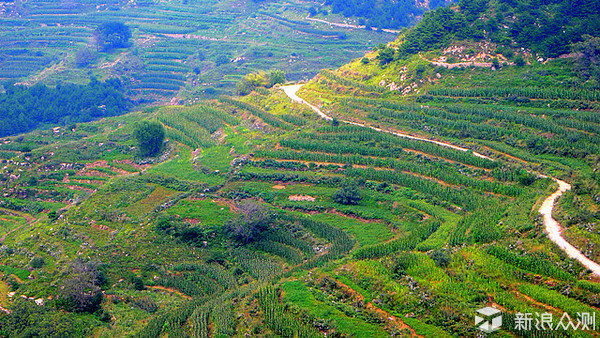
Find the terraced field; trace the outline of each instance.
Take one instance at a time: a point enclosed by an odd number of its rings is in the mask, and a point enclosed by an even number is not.
[[[86,83],[91,75],[101,78],[118,77],[128,84],[134,96],[148,100],[154,98],[167,99],[180,94],[180,100],[191,99],[216,92],[231,93],[237,81],[245,74],[262,70],[280,69],[285,71],[289,80],[308,79],[314,75],[315,70],[324,67],[339,66],[376,45],[394,39],[394,34],[360,29],[332,27],[326,24],[304,20],[310,4],[302,2],[253,4],[236,1],[172,1],[160,2],[90,1],[69,2],[49,0],[3,3],[4,12],[0,16],[0,79],[26,83],[43,83],[54,85],[57,81]],[[109,52],[95,52],[94,30],[103,23],[116,21],[124,23],[133,29],[132,46]],[[90,52],[78,62],[77,55],[87,48]]]
[[[404,36],[336,70],[323,70],[307,83],[256,89],[247,96],[216,95],[209,100],[153,107],[125,115],[53,130],[42,130],[0,140],[2,195],[0,202],[0,230],[3,234],[0,250],[0,306],[14,313],[0,316],[0,335],[24,334],[32,327],[38,335],[114,337],[317,336],[422,336],[427,337],[482,336],[473,319],[476,309],[491,306],[502,311],[503,325],[493,336],[546,336],[545,332],[518,329],[521,313],[551,319],[549,336],[596,337],[595,327],[564,327],[566,315],[580,325],[583,313],[596,314],[600,312],[598,262],[600,109],[598,91],[590,83],[581,84],[577,56],[542,61],[515,47],[524,64],[484,62],[491,47],[484,43],[459,42],[446,48],[408,55],[395,54]],[[245,11],[214,2],[210,13],[221,30],[213,33],[178,21],[165,27],[152,22],[137,22],[136,40],[142,37],[212,43],[224,38],[228,11]],[[150,46],[141,54],[158,75],[168,73],[179,86],[194,64],[177,62],[187,55],[181,50]],[[315,30],[293,16],[294,2],[285,5],[267,4],[249,14],[249,20],[274,22],[312,36]],[[140,121],[156,122],[164,128],[166,139],[159,154],[142,158],[133,132]],[[190,4],[160,3],[149,16],[178,10],[203,17],[203,11]],[[455,60],[468,59],[467,53],[484,56],[472,66],[443,67]],[[111,16],[113,11],[90,9],[88,15]],[[27,318],[28,328],[14,326],[13,318]],[[132,56],[124,51],[106,63]],[[32,16],[38,15],[32,3],[27,4]],[[344,45],[340,37],[325,40]],[[338,33],[318,33],[329,38]]]
[[[490,303],[504,308],[509,333],[515,312],[552,311],[557,322],[563,312],[596,311],[595,287],[590,272],[566,255],[546,237],[538,210],[541,202],[557,188],[553,180],[532,174],[543,171],[572,182],[578,177],[567,177],[558,154],[553,157],[462,134],[482,131],[509,113],[513,123],[506,128],[561,132],[560,126],[587,115],[563,110],[559,124],[540,118],[539,108],[462,104],[438,103],[434,96],[403,96],[391,91],[374,92],[335,81],[335,73],[327,73],[301,88],[296,97],[288,88],[257,91],[242,99],[225,96],[202,105],[164,107],[80,126],[58,133],[38,132],[4,141],[4,149],[18,152],[18,144],[32,147],[28,159],[12,160],[8,167],[24,167],[27,171],[9,184],[20,192],[3,205],[40,218],[40,222],[8,235],[4,243],[44,257],[49,267],[29,273],[54,276],[62,270],[53,264],[55,251],[69,257],[84,255],[109,264],[105,269],[110,281],[123,279],[122,285],[103,286],[108,293],[136,303],[148,297],[162,312],[127,312],[117,303],[106,308],[118,319],[112,328],[100,326],[93,331],[100,336],[133,333],[143,336],[192,334],[199,336],[247,332],[310,336],[323,332],[348,334],[359,331],[368,336],[407,335],[443,336],[452,332],[476,334],[470,318],[473,310]],[[133,120],[157,120],[165,126],[169,141],[164,155],[150,160],[136,158],[130,134]],[[242,246],[228,231],[252,206],[247,203],[258,203],[269,210],[269,227]],[[34,280],[18,287],[19,294],[45,298],[55,291]],[[343,204],[334,198],[342,186],[355,186],[361,198],[357,204]],[[20,271],[27,260],[14,255],[3,263],[6,271]],[[595,134],[588,132],[577,149],[593,149]],[[463,131],[459,116],[478,122]],[[144,324],[138,333],[125,324],[132,320]],[[28,242],[24,236],[34,230],[40,233],[36,242]],[[128,281],[139,278],[146,289],[140,291]],[[50,253],[39,252],[32,244],[53,247]],[[565,148],[562,139],[549,139],[550,144]],[[345,86],[343,93],[354,93],[353,97],[337,94],[339,86]],[[435,119],[437,129],[427,129],[429,119]],[[141,257],[150,264],[140,270],[138,261]],[[580,119],[590,131],[595,123]],[[53,195],[41,199],[41,192],[51,190]],[[322,119],[314,109],[334,117]],[[444,124],[450,116],[456,125]],[[523,114],[519,108],[539,113]]]

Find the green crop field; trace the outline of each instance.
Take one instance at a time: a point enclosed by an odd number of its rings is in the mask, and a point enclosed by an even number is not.
[[[148,100],[166,100],[178,95],[180,101],[192,100],[214,92],[230,93],[243,75],[261,70],[279,69],[285,71],[289,80],[309,79],[321,68],[339,66],[380,43],[391,41],[395,37],[391,33],[333,27],[304,19],[310,3],[295,1],[282,3],[196,0],[190,1],[133,1],[87,1],[67,2],[57,1],[28,1],[4,4],[4,15],[0,15],[0,79],[28,84],[40,83],[54,85],[58,82],[86,83],[92,75],[101,79],[117,77],[126,83],[132,97]],[[132,30],[131,46],[110,51],[97,51],[94,43],[96,27],[108,22],[122,22]]]
[[[597,38],[576,34],[582,28],[565,19],[572,41],[588,46],[580,52],[558,57],[543,52],[558,42],[524,42],[516,28],[525,13],[540,20],[540,28],[565,13],[564,1],[541,5],[546,12],[538,12],[524,0],[512,10],[504,1],[464,1],[426,14],[414,28],[400,32],[396,39],[390,33],[321,24],[306,15],[358,25],[360,17],[342,18],[341,2],[258,2],[188,0],[113,2],[28,1],[3,4],[1,54],[2,78],[50,84],[58,80],[84,82],[90,76],[131,78],[125,89],[133,96],[180,97],[169,104],[149,106],[124,115],[0,138],[0,307],[0,337],[48,336],[141,337],[384,337],[388,336],[457,337],[489,336],[473,320],[477,310],[489,306],[502,311],[503,323],[490,337],[598,336],[597,330],[581,325],[583,313],[600,317],[600,278],[592,262],[599,262],[600,90],[588,52],[599,49]],[[94,25],[116,20],[133,27],[132,47],[97,53],[92,63],[82,69],[69,62],[93,35]],[[247,95],[234,95],[233,87],[246,73],[283,68],[296,86],[255,84]],[[521,313],[551,315],[552,332],[518,329]],[[567,255],[556,242],[558,237],[571,244],[578,255]],[[577,325],[564,329],[559,324],[566,315]],[[361,2],[351,1],[345,13],[355,13]],[[561,224],[558,234],[552,232],[549,216]],[[209,98],[201,98],[200,91],[215,88]]]

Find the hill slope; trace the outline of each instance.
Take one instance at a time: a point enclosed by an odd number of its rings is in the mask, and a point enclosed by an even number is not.
[[[0,318],[0,335],[12,336],[33,329],[46,335],[145,336],[196,336],[241,335],[321,336],[325,333],[371,337],[396,335],[438,337],[457,335],[474,336],[481,332],[471,323],[475,310],[489,305],[503,310],[502,336],[523,335],[515,326],[516,313],[551,312],[555,326],[565,312],[575,319],[578,312],[598,312],[598,278],[547,238],[539,207],[559,186],[539,172],[568,182],[573,186],[559,200],[553,216],[564,226],[563,237],[591,260],[599,262],[598,201],[599,93],[593,78],[580,76],[586,54],[539,62],[535,51],[511,44],[503,46],[468,32],[496,3],[488,2],[484,13],[470,19],[465,11],[438,10],[396,41],[338,69],[324,71],[300,88],[260,88],[243,98],[222,97],[193,106],[166,106],[55,131],[42,131],[4,139],[0,147],[5,169],[0,229],[8,234],[2,238],[0,305],[14,312]],[[157,121],[165,126],[168,141],[162,154],[154,158],[138,158],[131,134],[137,120]],[[425,36],[428,18],[448,17],[455,25],[436,43]],[[592,332],[570,330],[568,335],[587,336]],[[420,40],[431,46],[409,51],[406,46],[420,46]],[[45,302],[41,307],[21,295]],[[325,120],[315,110],[332,118]],[[19,326],[27,318],[29,327]]]

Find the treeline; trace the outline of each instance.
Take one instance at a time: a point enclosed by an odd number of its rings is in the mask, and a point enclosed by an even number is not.
[[[598,36],[600,31],[600,0],[576,2],[565,0],[545,1],[541,2],[533,0],[501,0],[496,3],[479,0],[461,0],[459,4],[469,21],[473,21],[474,35],[485,36],[495,43],[508,44],[511,40],[522,46],[529,47],[534,51],[549,57],[554,57],[570,52],[571,43],[582,41],[584,34]],[[495,15],[486,15],[486,19],[477,20],[483,12],[490,13],[494,11]]]
[[[113,79],[103,82],[93,79],[88,85],[64,84],[59,84],[54,88],[39,84],[29,87],[20,85],[16,86],[4,84],[5,93],[0,94],[0,136],[12,135],[30,131],[40,127],[59,124],[64,125],[89,121],[105,117],[118,115],[126,113],[132,105],[125,95],[123,85],[119,80]]]
[[[379,1],[353,0],[326,0],[325,4],[331,6],[333,13],[340,13],[346,17],[357,17],[361,18],[360,23],[369,27],[386,28],[399,28],[408,26],[414,21],[415,17],[423,13],[423,8],[419,8],[415,1],[407,0],[398,0],[394,1],[390,0]],[[445,4],[445,0],[433,0],[429,2],[429,8],[435,8]]]
[[[600,30],[600,1],[596,0],[576,4],[567,0],[559,0],[540,3],[534,0],[501,0],[497,2],[486,0],[459,0],[460,11],[456,12],[447,8],[442,8],[426,13],[423,18],[406,36],[405,42],[399,48],[400,55],[412,54],[421,51],[446,47],[452,40],[469,39],[488,39],[495,43],[507,46],[516,45],[529,48],[547,57],[555,57],[570,52],[572,44],[583,41],[586,34],[598,37]]]

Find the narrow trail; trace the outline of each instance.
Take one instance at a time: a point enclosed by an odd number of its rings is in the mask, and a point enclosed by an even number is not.
[[[452,144],[421,137],[398,132],[390,131],[360,123],[343,120],[339,121],[348,124],[371,129],[379,132],[391,134],[395,136],[432,143],[438,145],[460,151],[467,152],[471,151],[474,156],[494,161],[493,159],[484,155],[463,147],[457,146]],[[281,88],[289,98],[296,102],[304,104],[308,106],[322,118],[328,121],[332,121],[333,118],[324,113],[317,107],[309,103],[296,95],[297,91],[304,85],[298,85],[282,86]]]
[[[439,66],[450,69],[456,68],[467,67],[474,67],[491,68],[494,64],[491,62],[469,61],[466,62],[450,63],[438,61],[434,61],[427,59],[420,54],[419,53],[420,58],[425,61],[430,63],[435,66]],[[514,63],[506,61],[499,61],[500,66],[514,65]]]
[[[555,178],[551,178],[559,184],[559,189],[545,199],[539,209],[540,214],[543,216],[543,220],[548,237],[570,257],[579,261],[583,265],[590,270],[597,276],[600,277],[600,264],[593,261],[588,258],[562,237],[562,232],[563,230],[559,223],[552,217],[552,213],[555,206],[556,202],[563,193],[571,189],[571,185],[561,180]]]
[[[588,258],[576,248],[564,239],[562,235],[562,228],[558,222],[552,217],[552,213],[558,199],[565,192],[571,189],[571,185],[559,179],[551,178],[559,184],[559,189],[546,198],[539,209],[539,213],[543,216],[543,221],[548,238],[553,242],[570,257],[578,261],[597,276],[600,277],[600,264],[593,261]],[[340,120],[340,122],[367,128],[401,137],[428,142],[453,149],[463,151],[471,151],[471,150],[450,144],[421,137],[385,130],[359,123],[348,121]],[[303,85],[301,84],[281,87],[286,94],[291,100],[308,106],[322,118],[328,121],[334,120],[331,117],[324,113],[317,107],[298,97],[296,93]],[[473,155],[483,158],[494,160],[486,156],[473,151]],[[540,177],[548,177],[542,175]]]
[[[10,215],[23,217],[26,219],[26,223],[23,224],[11,230],[4,234],[0,237],[0,244],[2,244],[8,235],[9,235],[27,225],[31,225],[36,223],[39,219],[37,220],[33,217],[28,214],[11,210],[2,208],[0,208],[0,212],[1,211]]]

